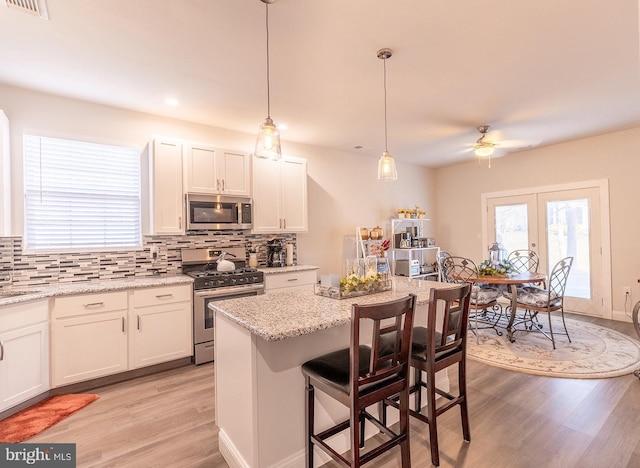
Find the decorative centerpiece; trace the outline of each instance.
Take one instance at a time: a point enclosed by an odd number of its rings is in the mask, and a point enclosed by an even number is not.
[[[326,286],[319,284],[315,284],[315,294],[336,299],[341,299],[354,297],[376,293],[390,290],[392,286],[391,280],[383,278],[380,273],[370,274],[364,276],[360,276],[354,273],[351,273],[341,278],[339,287],[331,286]],[[386,277],[389,275],[383,275]]]
[[[404,218],[421,219],[425,216],[426,212],[417,205],[415,205],[415,208],[406,209],[402,208],[397,209],[397,211],[399,218]]]
[[[516,268],[508,260],[505,259],[497,261],[485,260],[478,265],[478,271],[480,275],[487,276],[509,276],[517,273]]]

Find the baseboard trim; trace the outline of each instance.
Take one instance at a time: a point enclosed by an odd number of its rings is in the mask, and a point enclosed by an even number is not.
[[[123,372],[106,376],[53,388],[50,390],[50,394],[55,395],[65,393],[77,393],[86,392],[101,387],[130,380],[136,378],[145,376],[189,365],[192,365],[192,361],[191,356],[150,366]]]
[[[14,406],[0,413],[0,421],[51,396],[62,394],[87,392],[100,387],[122,382],[140,377],[146,376],[193,364],[191,356],[163,363],[120,373],[50,389],[40,394]]]

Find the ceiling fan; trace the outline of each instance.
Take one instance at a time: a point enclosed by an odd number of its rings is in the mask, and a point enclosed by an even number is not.
[[[501,135],[497,132],[492,132],[492,135],[488,135],[490,127],[489,125],[481,125],[476,128],[481,135],[473,146],[474,153],[478,158],[478,165],[480,166],[481,160],[486,158],[488,161],[488,167],[491,168],[491,156],[497,157],[503,154],[494,154],[496,149],[505,149],[509,148],[516,149],[522,149],[534,146],[534,144],[516,140],[502,140]]]

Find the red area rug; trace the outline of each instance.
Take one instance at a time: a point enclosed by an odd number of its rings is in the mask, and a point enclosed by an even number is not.
[[[50,397],[5,419],[0,422],[0,443],[17,443],[22,442],[38,434],[99,398],[99,395],[93,394],[69,394]]]

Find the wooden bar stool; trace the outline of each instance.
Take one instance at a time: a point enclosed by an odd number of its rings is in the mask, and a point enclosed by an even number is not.
[[[470,442],[470,435],[466,388],[466,344],[471,292],[472,285],[465,284],[451,289],[431,289],[428,312],[427,327],[415,327],[414,332],[411,362],[415,375],[415,381],[411,391],[415,396],[416,409],[409,411],[411,415],[429,424],[430,443],[432,464],[439,467],[439,454],[436,418],[455,406],[460,406],[463,437],[465,441]],[[435,384],[436,373],[455,364],[458,366],[458,395],[454,396],[437,388]],[[421,388],[426,388],[427,402],[427,412],[426,417],[421,411]],[[436,406],[436,393],[449,401],[443,404]],[[438,303],[443,304],[442,319],[438,320]],[[427,381],[422,380],[423,371]]]
[[[312,468],[314,445],[319,447],[337,461],[346,466],[359,467],[392,448],[400,444],[402,467],[410,467],[409,414],[409,366],[411,337],[416,301],[416,295],[410,294],[407,298],[376,304],[352,306],[350,347],[308,361],[302,365],[307,390],[306,407],[307,429],[306,439],[307,467]],[[328,429],[316,434],[314,426],[314,393],[316,388],[350,408],[350,418]],[[393,432],[367,411],[368,407],[398,394],[400,418],[398,433]],[[367,419],[388,437],[386,441],[365,453],[361,453],[364,443],[364,424]],[[351,460],[336,452],[324,439],[350,428]],[[360,345],[360,327],[366,320],[372,320],[372,346]]]
[[[427,327],[416,326],[413,331],[411,365],[414,369],[414,382],[409,391],[415,397],[415,409],[410,409],[410,415],[428,424],[432,464],[439,467],[439,454],[436,418],[441,414],[456,406],[460,406],[463,437],[465,441],[470,442],[470,435],[466,389],[466,345],[471,293],[472,286],[468,282],[445,289],[431,289],[428,310]],[[436,373],[455,364],[458,366],[458,383],[459,391],[457,397],[436,387],[435,382]],[[384,401],[383,406],[382,423],[386,422],[386,404],[399,407],[397,397]],[[422,401],[421,394],[424,387],[426,391],[426,416],[422,411]],[[436,406],[436,395],[440,395],[447,400],[444,404],[440,401]],[[423,381],[423,372],[426,376]]]

